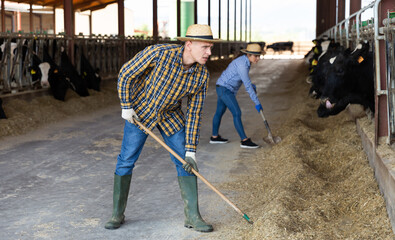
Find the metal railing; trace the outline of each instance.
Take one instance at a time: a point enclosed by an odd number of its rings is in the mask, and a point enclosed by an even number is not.
[[[388,103],[387,119],[389,132],[386,143],[389,144],[395,139],[395,94],[394,90],[395,86],[394,71],[394,34],[393,36],[395,22],[388,13],[387,17],[383,22],[383,26],[379,28],[379,5],[382,0],[376,0],[365,7],[354,13],[336,25],[324,32],[318,37],[328,36],[348,48],[355,48],[360,41],[368,41],[372,47],[374,52],[374,60],[376,95],[387,95]],[[384,39],[386,46],[386,60],[387,89],[383,90],[381,86],[380,65],[380,60],[379,41]],[[373,9],[374,17],[369,20],[361,22],[361,14],[372,7]],[[355,19],[351,25],[351,20],[355,18]]]
[[[40,82],[33,82],[27,68],[33,64],[33,52],[43,61],[44,51],[44,47],[47,47],[49,55],[52,57],[56,64],[60,65],[61,48],[69,49],[73,44],[74,53],[70,58],[79,74],[80,72],[80,58],[82,53],[86,57],[93,67],[99,69],[101,76],[105,78],[116,78],[120,69],[125,62],[133,57],[138,52],[150,45],[161,43],[183,44],[182,42],[169,39],[154,39],[151,37],[146,38],[135,36],[122,37],[105,35],[89,36],[77,35],[72,38],[64,35],[32,34],[10,33],[0,33],[0,45],[4,42],[4,47],[0,61],[0,96],[21,92],[41,90]],[[210,60],[224,59],[232,57],[237,54],[240,49],[246,48],[246,43],[240,41],[224,42],[215,43]]]

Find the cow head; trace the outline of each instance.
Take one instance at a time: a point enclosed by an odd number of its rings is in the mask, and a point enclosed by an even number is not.
[[[347,54],[344,52],[335,55],[328,59],[324,71],[325,75],[321,89],[320,105],[317,111],[319,117],[325,117],[329,116],[336,105],[347,93],[346,82],[345,78],[348,58]]]
[[[362,43],[353,51],[350,50],[342,51],[330,59],[326,74],[325,81],[321,97],[321,102],[317,112],[319,117],[326,117],[330,115],[335,115],[344,110],[348,104],[360,104],[374,112],[374,92],[373,69],[373,59],[371,51],[370,53],[368,43]]]
[[[28,67],[28,72],[29,72],[32,78],[32,82],[35,82],[33,83],[40,81],[40,80],[42,76],[41,71],[39,67],[35,65],[31,66]]]
[[[42,62],[44,63],[39,64],[39,69],[40,67],[41,73],[42,75],[41,80],[40,82],[42,87],[49,87],[48,75],[50,68],[50,64],[46,62]]]

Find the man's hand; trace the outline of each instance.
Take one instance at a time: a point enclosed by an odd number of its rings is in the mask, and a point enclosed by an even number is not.
[[[182,166],[187,173],[193,174],[192,169],[192,168],[196,170],[197,172],[199,171],[197,167],[196,161],[195,154],[196,153],[192,152],[187,151],[185,155],[185,159],[186,163]]]
[[[139,119],[137,115],[133,109],[132,108],[130,109],[122,109],[122,118],[130,122],[131,123],[135,124],[134,119],[135,118],[137,118],[139,122]]]

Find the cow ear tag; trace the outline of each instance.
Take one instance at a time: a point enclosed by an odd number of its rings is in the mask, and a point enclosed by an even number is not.
[[[319,52],[316,46],[314,49],[314,53],[318,54]]]
[[[318,63],[316,59],[315,58],[312,62],[313,67],[314,66],[318,64],[316,63]]]
[[[358,61],[358,63],[360,63],[365,60],[364,59],[362,56],[359,56]]]
[[[33,69],[32,68],[30,72],[32,76],[33,75],[36,74],[36,71]]]

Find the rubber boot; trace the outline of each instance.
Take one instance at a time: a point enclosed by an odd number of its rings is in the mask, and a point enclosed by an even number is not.
[[[120,227],[124,222],[125,218],[124,212],[126,208],[129,191],[131,179],[132,175],[119,176],[115,174],[114,175],[114,179],[113,202],[113,213],[111,219],[106,223],[105,228],[108,229],[116,229]]]
[[[213,230],[212,225],[205,223],[200,214],[198,206],[198,199],[197,180],[197,176],[179,176],[178,179],[179,184],[182,198],[184,202],[184,212],[186,217],[185,221],[184,226],[188,228],[192,228],[197,231],[204,232],[212,232]]]

